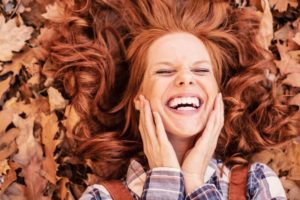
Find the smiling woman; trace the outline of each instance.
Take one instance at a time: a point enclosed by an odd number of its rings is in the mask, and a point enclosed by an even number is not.
[[[136,199],[222,199],[233,198],[230,184],[234,182],[233,169],[243,166],[245,178],[237,182],[244,182],[244,189],[234,195],[239,199],[285,199],[285,194],[279,179],[273,171],[264,164],[249,162],[251,155],[259,151],[289,140],[297,135],[297,120],[296,111],[287,104],[279,100],[280,96],[274,92],[277,85],[265,76],[266,71],[276,73],[273,61],[268,54],[257,45],[255,37],[259,24],[259,20],[254,11],[249,9],[232,9],[227,2],[220,0],[208,1],[136,0],[82,0],[69,12],[75,15],[67,18],[61,26],[62,35],[53,46],[52,60],[58,67],[56,76],[63,84],[82,120],[75,131],[78,141],[78,155],[85,159],[102,181],[87,188],[81,199],[116,199],[114,191],[119,190],[121,198],[130,192],[129,196]],[[70,85],[69,78],[74,77],[76,84]],[[110,180],[122,180],[114,183]]]

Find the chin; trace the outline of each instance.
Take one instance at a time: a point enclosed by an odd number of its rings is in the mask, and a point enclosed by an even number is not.
[[[174,130],[174,129],[170,131],[166,131],[169,132],[167,133],[177,137],[182,138],[189,138],[197,136],[201,131],[198,129],[192,129],[192,131],[190,127],[186,127],[188,128],[177,128],[177,130]],[[195,131],[198,130],[200,131]]]

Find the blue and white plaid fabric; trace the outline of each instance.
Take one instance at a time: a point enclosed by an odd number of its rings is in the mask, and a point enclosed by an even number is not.
[[[149,200],[157,200],[161,199],[166,200],[213,200],[228,199],[228,187],[230,171],[225,166],[223,169],[223,174],[221,177],[221,168],[222,162],[212,159],[206,171],[205,178],[205,184],[197,188],[190,194],[185,194],[183,175],[181,171],[177,169],[163,167],[155,168],[146,172],[140,164],[134,160],[130,163],[127,174],[126,179],[124,183],[136,200],[146,199]],[[248,173],[247,194],[247,199],[264,200],[282,200],[286,199],[285,192],[279,179],[275,173],[266,165],[259,163],[253,163]],[[96,184],[88,187],[80,199],[81,200],[110,200],[112,199],[107,190],[101,185]]]

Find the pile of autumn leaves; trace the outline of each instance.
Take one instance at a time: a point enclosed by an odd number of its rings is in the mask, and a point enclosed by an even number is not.
[[[65,15],[64,8],[73,4],[72,0],[61,1],[49,0],[25,0],[21,1],[3,0],[0,4],[0,149],[0,199],[78,199],[86,186],[93,182],[93,175],[89,173],[87,164],[82,164],[80,160],[71,154],[74,143],[72,136],[72,129],[79,119],[74,109],[71,105],[53,85],[54,81],[53,74],[46,70],[51,63],[47,59],[47,44],[57,35],[53,25]],[[286,75],[284,83],[294,90],[300,89],[300,7],[296,0],[244,1],[235,1],[240,6],[254,6],[262,17],[260,31],[258,36],[262,46],[268,50],[271,45],[281,75]],[[291,142],[289,146],[284,148],[265,151],[255,155],[254,160],[266,163],[273,168],[280,177],[290,199],[299,199],[300,189],[300,142],[295,140]],[[291,103],[300,106],[300,93],[291,99]],[[272,74],[265,74],[271,78],[277,78]],[[281,18],[284,22],[278,23]]]

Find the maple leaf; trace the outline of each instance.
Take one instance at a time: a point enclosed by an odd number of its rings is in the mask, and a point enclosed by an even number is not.
[[[23,24],[19,25],[19,28],[17,25],[17,19],[16,17],[10,20],[5,23],[5,19],[3,15],[0,15],[0,61],[9,61],[13,58],[13,53],[11,52],[16,52],[20,51],[25,44],[25,41],[30,39],[33,31],[33,27],[28,27]]]
[[[293,7],[295,8],[299,5],[298,4],[297,0],[269,0],[271,7],[274,7],[274,9],[280,11],[278,12],[283,12],[287,10],[288,6],[288,4]]]

